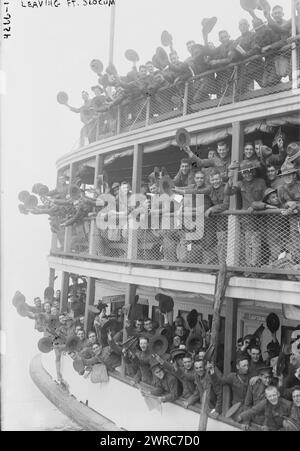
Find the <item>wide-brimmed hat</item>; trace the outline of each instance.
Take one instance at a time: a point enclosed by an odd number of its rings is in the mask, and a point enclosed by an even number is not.
[[[258,369],[258,374],[266,373],[271,374],[272,372],[272,367],[270,366],[266,367],[268,366],[263,366]]]
[[[47,337],[42,337],[38,342],[38,349],[43,353],[48,353],[52,351],[53,349],[53,343],[51,338]]]
[[[256,163],[258,162],[245,160],[241,162],[240,167],[240,171],[251,170],[259,169],[258,168],[258,164]]]
[[[204,35],[206,35],[210,33],[212,31],[216,24],[218,19],[215,16],[210,18],[205,18],[203,19],[201,25],[202,23],[202,31]]]
[[[280,326],[280,320],[278,316],[274,313],[270,313],[266,319],[266,324],[271,333],[274,333],[278,331]]]
[[[294,174],[298,172],[298,169],[296,168],[292,165],[283,165],[281,169],[281,174],[278,176],[281,177],[288,176]]]
[[[188,352],[193,353],[193,352],[198,353],[202,347],[203,345],[203,340],[201,336],[199,335],[192,335],[194,334],[190,335],[186,342],[186,347]]]
[[[154,354],[161,355],[165,354],[168,348],[169,344],[167,339],[164,335],[156,334],[151,339],[149,343],[149,347],[151,354]]]
[[[21,191],[18,195],[18,199],[22,202],[24,203],[29,199],[30,195],[31,194],[27,191]]]
[[[76,358],[73,362],[73,367],[75,371],[82,375],[84,372],[85,367],[82,359],[80,358]]]
[[[192,329],[197,325],[198,319],[198,314],[197,310],[193,309],[192,311],[188,313],[187,318],[187,322],[190,329]]]
[[[269,196],[269,195],[273,193],[277,193],[277,189],[269,188],[264,192],[263,201],[264,202],[265,202]]]
[[[179,357],[183,357],[186,353],[186,350],[180,349],[175,349],[170,352],[171,357],[173,360]]]
[[[155,301],[156,299],[159,303],[159,308],[162,314],[165,314],[170,312],[173,311],[174,306],[174,302],[172,297],[159,293],[155,296]]]
[[[28,307],[29,306],[25,303],[22,303],[20,304],[16,307],[17,311],[18,312],[20,316],[25,317],[27,317],[29,312]]]
[[[26,300],[25,296],[21,293],[22,292],[17,291],[14,296],[12,300],[12,304],[16,307],[18,307],[18,305],[24,304]]]

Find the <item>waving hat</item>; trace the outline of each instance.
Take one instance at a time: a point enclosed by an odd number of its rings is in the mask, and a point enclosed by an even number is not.
[[[264,192],[263,201],[263,202],[267,202],[266,201],[270,194],[277,193],[277,189],[269,188]]]
[[[38,349],[43,353],[48,353],[52,351],[53,350],[53,346],[52,339],[48,337],[42,337],[38,342]]]
[[[20,316],[25,317],[27,317],[29,312],[28,307],[29,306],[25,303],[22,303],[20,304],[16,307],[17,311],[18,312]]]
[[[32,195],[30,195],[28,199],[24,202],[24,204],[27,209],[33,209],[37,207],[38,205],[38,198],[36,196]]]
[[[96,59],[93,59],[90,64],[90,69],[98,75],[99,75],[103,72],[103,68],[104,68],[103,64],[100,60]]]
[[[161,38],[161,42],[163,46],[168,47],[172,46],[173,41],[173,37],[172,36],[169,32],[165,30],[165,31],[162,32]]]
[[[161,355],[165,354],[168,348],[168,342],[167,338],[163,335],[157,334],[155,334],[151,339],[149,343],[149,348],[151,353],[154,354]]]
[[[73,362],[73,366],[74,370],[80,374],[80,375],[84,374],[84,371],[85,367],[82,359],[80,358],[76,358]]]
[[[30,214],[29,213],[27,209],[26,209],[24,204],[19,204],[18,207],[20,213],[26,215]]]
[[[193,353],[197,353],[199,352],[203,345],[203,340],[201,336],[199,335],[191,334],[188,338],[186,342],[186,347],[188,352]]]
[[[170,64],[167,52],[161,47],[156,48],[156,52],[152,60],[154,66],[160,70],[163,70]]]
[[[22,202],[24,203],[29,199],[30,195],[31,194],[27,191],[21,191],[18,195],[18,199]]]
[[[194,329],[196,326],[198,322],[198,313],[195,309],[188,313],[187,318],[187,322],[189,326],[190,329]]]
[[[47,287],[44,291],[44,298],[50,300],[52,300],[54,296],[54,289],[51,287]]]
[[[215,17],[208,18],[204,18],[202,21],[202,31],[204,35],[207,35],[212,31],[216,24],[218,19],[214,16]]]
[[[266,321],[267,326],[271,333],[274,333],[278,331],[280,327],[280,321],[278,316],[274,313],[270,313],[267,318]]]
[[[95,366],[94,364],[91,372],[90,379],[93,384],[109,382],[109,377],[108,375],[106,366],[103,364],[96,364]]]
[[[47,196],[49,192],[49,188],[45,185],[38,183],[39,184],[35,184],[32,188],[32,192],[40,196]]]
[[[18,307],[18,305],[25,304],[26,300],[25,296],[21,293],[22,292],[17,291],[14,296],[12,300],[12,304],[16,307]]]
[[[63,105],[67,105],[68,103],[69,97],[68,99],[68,94],[65,92],[62,91],[57,94],[57,102]]]
[[[159,308],[162,314],[165,314],[170,312],[173,311],[174,306],[174,302],[172,298],[169,296],[160,293],[156,295],[155,298],[159,303]]]
[[[127,60],[134,63],[138,62],[140,58],[139,57],[138,53],[134,50],[133,49],[129,49],[125,51],[125,56]]]
[[[191,143],[191,138],[189,133],[186,129],[182,128],[181,128],[177,130],[176,135],[176,141],[177,145],[181,148],[185,147],[189,147]]]

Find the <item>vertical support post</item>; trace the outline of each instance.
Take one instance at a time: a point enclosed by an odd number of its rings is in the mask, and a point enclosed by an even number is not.
[[[147,98],[146,111],[146,118],[145,125],[146,127],[149,126],[150,116],[150,107],[151,97],[149,97]]]
[[[231,215],[228,220],[228,230],[227,253],[227,266],[234,266],[239,264],[240,236],[240,223],[238,217]],[[234,122],[232,125],[233,132],[232,137],[232,161],[241,161],[243,153],[244,138],[243,131],[244,133],[244,128],[241,122]],[[237,209],[237,200],[235,196],[232,196],[230,200],[230,210],[234,210]],[[234,176],[234,183],[236,183],[238,179],[238,175],[237,170]]]
[[[68,309],[68,301],[69,281],[69,273],[65,272],[62,273],[61,292],[61,298],[60,311],[63,312],[67,311]]]
[[[238,301],[226,297],[226,311],[225,332],[224,355],[226,355],[226,358],[224,362],[224,375],[228,375],[232,370],[231,366],[231,362],[235,362],[236,353],[237,331],[237,321]],[[223,415],[228,411],[230,404],[230,389],[228,386],[223,386]]]
[[[125,304],[126,310],[128,313],[130,305],[132,305],[135,299],[137,286],[132,284],[128,284],[126,288],[125,297]],[[126,325],[127,313],[124,318],[123,331],[123,342],[125,342],[126,341],[128,337],[127,336]],[[125,361],[123,356],[122,355],[122,360],[121,373],[122,377],[125,377]]]
[[[188,96],[189,88],[189,84],[188,80],[185,84],[184,95],[183,113],[183,116],[187,115],[188,109]]]
[[[70,227],[66,227],[65,232],[64,247],[64,251],[65,253],[69,253],[71,249],[72,231],[72,226],[68,226]],[[74,163],[73,162],[70,166],[69,188],[69,192],[70,194],[70,189],[75,177],[75,170],[76,168]]]
[[[119,135],[121,130],[121,107],[119,104],[117,107],[117,135]]]
[[[132,185],[132,193],[135,194],[139,193],[140,191],[142,179],[142,172],[143,150],[143,146],[135,143],[134,148],[133,162]],[[127,260],[135,259],[137,256],[137,246],[138,242],[137,237],[137,231],[129,228],[128,233],[128,237]]]
[[[298,64],[297,57],[297,45],[298,43],[299,46],[299,40],[297,43],[295,42],[292,43],[292,89],[297,89],[298,87],[298,67],[297,62]],[[292,30],[292,37],[294,37],[297,35],[296,18],[296,7],[295,0],[291,0],[291,5],[292,11],[291,9]]]
[[[96,231],[97,233],[96,223],[95,219],[92,219],[91,222],[90,226],[89,245],[89,254],[91,255],[95,255],[96,247]],[[98,155],[96,156],[95,165],[94,184],[94,188],[97,189],[98,181],[98,177],[103,173],[104,167],[104,156],[102,155]]]
[[[237,99],[237,93],[238,75],[238,70],[239,66],[235,65],[237,66],[234,66],[233,79],[233,102],[231,103],[235,103]]]
[[[92,322],[92,318],[89,309],[89,307],[94,305],[95,297],[95,278],[89,277],[87,280],[87,291],[86,298],[85,311],[84,328],[86,333],[88,333],[91,329],[93,325]]]
[[[49,273],[49,282],[48,286],[54,289],[55,277],[55,268],[50,268]]]

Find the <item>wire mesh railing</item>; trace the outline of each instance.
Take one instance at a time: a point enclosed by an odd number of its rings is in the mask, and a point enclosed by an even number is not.
[[[155,225],[148,222],[149,227],[142,227],[137,230],[130,230],[130,221],[120,228],[102,230],[97,227],[96,219],[72,226],[72,231],[69,251],[74,255],[82,255],[101,260],[109,259],[127,263],[159,266],[163,267],[167,264],[171,267],[184,270],[188,269],[202,271],[217,269],[225,261],[231,270],[246,276],[254,275],[258,276],[265,275],[286,279],[300,280],[300,214],[285,215],[282,211],[262,212],[251,213],[237,210],[226,212],[207,218],[202,215],[188,215],[180,216],[182,212],[170,217],[166,223],[160,217],[160,222],[154,221]],[[52,252],[57,253],[54,248]]]
[[[185,82],[180,81],[180,77],[170,86],[155,90],[146,89],[138,95],[137,92],[127,93],[119,106],[114,106],[106,112],[100,114],[90,123],[84,126],[81,133],[81,146],[86,141],[93,142],[107,137],[126,132],[177,117],[184,116],[209,109],[290,90],[300,85],[297,75],[300,69],[299,52],[300,46],[299,37],[289,39],[287,44],[278,49],[278,43],[261,49],[260,54],[225,65],[217,66],[209,71],[199,74]],[[296,58],[292,59],[292,51],[296,54]],[[296,59],[296,68],[292,64]]]

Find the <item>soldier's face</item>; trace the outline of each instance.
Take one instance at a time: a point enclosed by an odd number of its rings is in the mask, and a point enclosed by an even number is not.
[[[44,305],[44,309],[46,313],[50,313],[51,311],[51,305],[49,303],[45,303]]]
[[[270,390],[266,391],[265,395],[267,400],[273,405],[277,405],[279,400],[279,394],[276,388],[274,390]]]
[[[100,351],[100,346],[98,344],[94,344],[92,347],[93,352],[96,356]]]
[[[284,16],[284,13],[282,8],[275,8],[274,10],[273,8],[272,15],[273,19],[278,23],[281,23]]]
[[[182,326],[177,326],[175,332],[177,336],[182,337],[184,335],[184,331]]]
[[[96,335],[95,333],[91,333],[89,336],[89,342],[93,344],[95,344],[97,339]]]
[[[254,349],[252,350],[251,351],[251,358],[252,362],[256,363],[259,362],[260,356],[261,355],[260,351],[259,351],[255,349]]]
[[[248,182],[252,181],[254,178],[254,171],[252,170],[244,170],[243,172],[242,170],[242,175],[244,180]]]
[[[158,379],[162,380],[164,376],[164,371],[160,368],[158,368],[154,370],[154,374]]]
[[[262,374],[260,377],[262,382],[266,387],[270,385],[271,379],[271,378],[270,374]]]
[[[143,330],[143,322],[139,321],[136,322],[136,328],[138,332],[139,330],[139,332]]]
[[[271,194],[270,194],[267,200],[267,202],[269,205],[278,206],[280,205],[280,202],[277,194],[276,192]]]
[[[245,157],[248,159],[252,158],[254,155],[254,149],[252,145],[247,145],[246,147],[245,145],[244,151]]]
[[[148,73],[151,74],[153,74],[154,70],[154,68],[153,64],[150,64],[150,63],[146,65]]]
[[[152,321],[147,321],[144,323],[144,327],[146,331],[151,332],[153,328],[153,326]]]
[[[141,351],[145,352],[146,351],[148,350],[148,341],[144,339],[141,339],[140,342],[140,347]]]
[[[300,407],[300,390],[295,390],[292,395],[293,403],[298,407]]]
[[[222,45],[223,44],[227,44],[225,43],[229,42],[230,37],[228,33],[224,31],[219,34],[219,39]]]
[[[250,27],[250,26],[247,20],[241,20],[239,23],[239,29],[242,34],[243,34],[249,31]]]
[[[86,101],[89,99],[89,94],[85,91],[83,91],[82,94],[82,98],[85,102]]]
[[[181,172],[185,175],[187,175],[189,172],[190,168],[189,164],[185,163],[182,163],[181,166]]]
[[[205,181],[205,177],[204,174],[200,173],[197,173],[195,176],[195,182],[197,187],[199,187],[203,186]]]
[[[81,330],[79,330],[77,334],[78,338],[82,341],[84,340],[84,332]]]
[[[66,317],[64,315],[60,315],[59,318],[59,322],[63,325],[67,324],[66,323]]]
[[[285,176],[284,175],[283,180],[286,185],[290,185],[293,184],[296,179],[296,174],[292,174],[290,175]]]
[[[181,341],[180,337],[176,336],[173,338],[173,345],[177,347],[179,347],[181,343]]]
[[[146,67],[142,67],[139,71],[139,74],[141,78],[145,78],[147,75],[147,71]]]
[[[205,366],[203,361],[198,362],[197,360],[194,365],[195,371],[198,375],[203,376],[205,373]]]
[[[220,175],[214,175],[214,176],[210,178],[211,184],[212,185],[214,189],[218,189],[222,184],[222,179]]]
[[[174,64],[178,63],[179,59],[177,54],[171,54],[170,58],[170,62],[173,64]]]
[[[195,41],[189,41],[187,44],[187,49],[190,54],[192,54],[192,48],[194,44],[195,46]]]
[[[248,374],[249,367],[249,363],[248,360],[246,360],[239,362],[239,364],[237,366],[238,369],[240,374],[244,374],[244,375]]]
[[[34,300],[35,307],[40,308],[41,306],[41,300],[42,299],[38,298]]]
[[[155,184],[153,185],[151,185],[150,188],[150,193],[153,194],[159,194],[159,190],[157,185]]]
[[[192,368],[193,364],[192,359],[190,358],[183,358],[183,363],[184,367],[186,370],[190,370]]]
[[[230,150],[226,147],[228,146],[218,146],[218,148],[217,152],[220,158],[222,159],[226,159],[228,155],[229,151]]]
[[[267,177],[269,181],[273,181],[275,180],[277,176],[277,172],[275,168],[276,167],[271,167],[267,169]]]
[[[213,151],[209,151],[208,155],[208,159],[212,160],[216,157],[216,153],[213,149]]]

